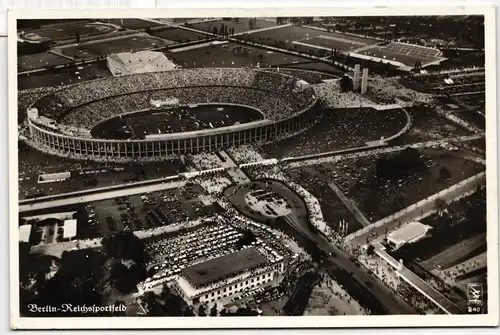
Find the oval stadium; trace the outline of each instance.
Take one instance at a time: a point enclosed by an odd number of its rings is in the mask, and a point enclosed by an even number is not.
[[[28,123],[30,142],[38,149],[52,154],[82,159],[121,161],[149,158],[155,160],[165,159],[176,155],[196,153],[256,142],[266,142],[293,135],[310,127],[317,120],[318,100],[312,88],[305,82],[286,74],[255,69],[197,68],[128,75],[95,80],[73,85],[51,93],[34,102],[28,110]],[[162,121],[153,127],[155,115],[161,115]],[[203,115],[202,122],[195,122],[195,115]],[[141,119],[145,120],[148,127],[140,127]]]

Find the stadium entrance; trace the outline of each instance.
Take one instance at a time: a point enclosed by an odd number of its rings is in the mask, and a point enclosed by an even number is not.
[[[118,116],[104,121],[92,128],[91,133],[92,137],[104,139],[142,139],[163,134],[177,133],[225,127],[262,120],[263,116],[261,112],[253,108],[237,105],[228,105],[203,104],[199,105],[179,106],[163,106],[153,109]]]

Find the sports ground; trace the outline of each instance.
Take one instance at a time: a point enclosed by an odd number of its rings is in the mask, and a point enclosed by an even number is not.
[[[97,35],[107,34],[116,31],[116,27],[115,26],[102,23],[88,23],[78,22],[80,23],[66,24],[68,25],[47,28],[21,33],[20,36],[26,40],[32,41],[36,41],[41,38],[48,38],[54,41],[61,41],[76,38],[76,34],[80,34],[80,38]]]
[[[91,133],[93,137],[101,138],[114,139],[130,138],[134,136],[144,136],[156,134],[174,133],[223,127],[238,124],[246,123],[262,119],[262,114],[255,110],[248,108],[238,106],[218,105],[199,105],[195,107],[179,107],[162,110],[154,110],[131,114],[106,120],[92,129]]]
[[[134,51],[152,49],[159,49],[167,47],[169,45],[174,44],[174,42],[143,34],[137,34],[135,35],[131,35],[84,43],[78,45],[74,45],[57,48],[56,51],[65,56],[80,59],[93,59],[111,54]]]
[[[218,20],[208,21],[192,24],[191,23],[190,27],[201,30],[213,32],[213,27],[220,29],[221,25],[227,26],[228,32],[230,29],[234,29],[235,34],[246,32],[250,32],[253,30],[255,30],[272,27],[276,26],[276,21],[269,21],[260,19],[255,21],[255,25],[251,28],[249,22],[251,18],[240,18],[238,22],[231,20],[223,21],[225,20]]]
[[[313,61],[301,57],[273,51],[251,46],[246,46],[231,42],[222,44],[214,44],[200,48],[196,48],[173,50],[168,53],[169,58],[184,68],[201,67],[234,67],[234,68],[255,66],[258,64],[263,68],[270,66],[277,66],[298,68],[333,73],[343,73],[339,69],[324,63],[317,61]]]
[[[251,40],[268,44],[274,41],[280,41],[284,42],[287,48],[301,50],[305,48],[329,51],[336,49],[342,52],[353,52],[352,56],[357,57],[374,58],[375,60],[399,62],[407,66],[413,66],[417,60],[424,65],[443,60],[441,52],[437,49],[396,42],[384,43],[383,41],[372,38],[323,30],[316,28],[286,25],[275,29],[266,30],[261,32],[249,32]]]
[[[202,33],[198,33],[193,31],[170,27],[158,27],[160,28],[150,29],[152,30],[148,33],[154,37],[158,37],[163,39],[180,43],[202,40],[206,39],[208,35]]]
[[[319,48],[325,48],[331,51],[331,50],[335,48],[341,51],[347,51],[380,43],[379,40],[352,35],[348,35],[335,32],[330,32],[323,30],[299,26],[284,26],[275,29],[259,32],[251,33],[252,39],[275,40],[284,41],[286,45],[293,48],[296,45],[306,45]]]
[[[384,46],[374,46],[356,51],[358,53],[370,57],[378,58],[383,60],[399,62],[412,67],[418,60],[424,65],[441,60],[443,59],[439,50],[431,48],[429,48],[396,42],[392,42]]]
[[[130,29],[144,29],[158,26],[162,25],[160,23],[156,23],[148,20],[140,19],[124,18],[122,19],[116,19],[106,20],[106,22],[109,22],[115,25],[117,25]]]

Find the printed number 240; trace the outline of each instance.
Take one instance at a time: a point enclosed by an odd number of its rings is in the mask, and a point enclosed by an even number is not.
[[[469,306],[468,309],[468,313],[481,313],[481,307],[477,306]]]

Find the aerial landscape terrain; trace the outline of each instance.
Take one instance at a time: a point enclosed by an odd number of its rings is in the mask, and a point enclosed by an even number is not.
[[[486,219],[486,90],[483,16],[364,16],[358,17],[295,17],[141,18],[17,20],[19,289],[21,317],[124,316],[184,316],[201,317],[254,316],[488,314]],[[471,301],[470,290],[482,293]],[[97,306],[91,312],[76,306]],[[73,306],[69,312],[57,306]]]

